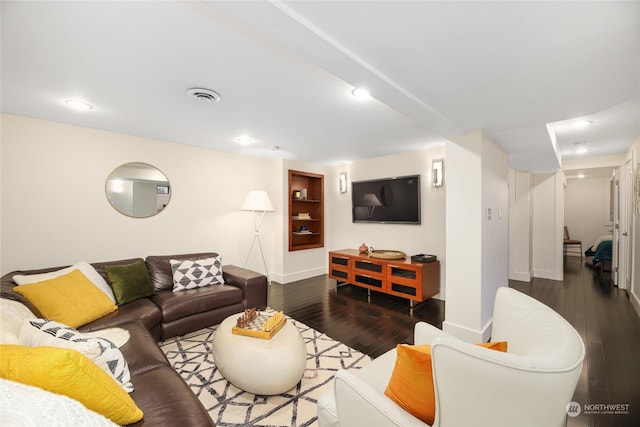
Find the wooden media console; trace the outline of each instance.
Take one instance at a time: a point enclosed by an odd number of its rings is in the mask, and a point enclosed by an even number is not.
[[[440,280],[440,264],[438,260],[427,263],[412,263],[409,258],[389,260],[374,258],[370,257],[368,253],[362,253],[354,248],[329,252],[329,277],[340,283],[346,283],[372,290],[409,299],[412,308],[416,302],[422,302],[438,293]]]

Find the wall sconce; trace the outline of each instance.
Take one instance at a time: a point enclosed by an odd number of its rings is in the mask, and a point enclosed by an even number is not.
[[[347,176],[346,172],[342,172],[339,176],[339,190],[341,194],[342,194],[346,193],[347,189]]]
[[[444,181],[444,161],[442,158],[437,160],[433,160],[432,165],[432,185],[435,187],[439,187],[443,185]]]

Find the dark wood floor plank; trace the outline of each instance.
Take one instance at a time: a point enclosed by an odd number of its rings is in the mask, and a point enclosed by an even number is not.
[[[582,373],[573,399],[582,405],[593,404],[630,404],[630,414],[624,415],[583,414],[567,420],[567,427],[640,426],[640,318],[631,304],[626,293],[610,284],[610,275],[598,280],[592,269],[585,265],[585,258],[565,257],[565,276],[562,282],[545,279],[533,279],[531,283],[510,281],[509,286],[535,298],[548,305],[573,324],[585,343],[586,355]],[[411,314],[407,300],[374,292],[369,297],[364,289],[348,285],[336,289],[336,283],[325,275],[283,285],[275,282],[269,287],[269,305],[274,308],[355,349],[375,358],[403,342],[411,343],[415,322],[423,321],[441,328],[445,317],[445,302],[432,299],[416,306]]]

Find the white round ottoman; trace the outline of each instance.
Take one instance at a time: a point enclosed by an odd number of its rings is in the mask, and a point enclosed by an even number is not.
[[[305,343],[297,328],[288,321],[270,340],[234,334],[230,331],[236,324],[236,319],[243,313],[239,313],[226,318],[218,327],[213,337],[212,344],[212,349],[214,361],[221,374],[231,383],[241,389],[255,394],[266,395],[280,394],[290,390],[297,385],[305,371],[307,356]]]

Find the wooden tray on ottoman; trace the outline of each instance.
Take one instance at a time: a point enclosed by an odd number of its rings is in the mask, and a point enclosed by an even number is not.
[[[245,327],[238,327],[236,326],[232,327],[232,333],[235,334],[270,340],[286,323],[286,318],[282,318],[270,331],[264,331],[262,328],[264,324],[272,315],[270,314],[260,314]]]

